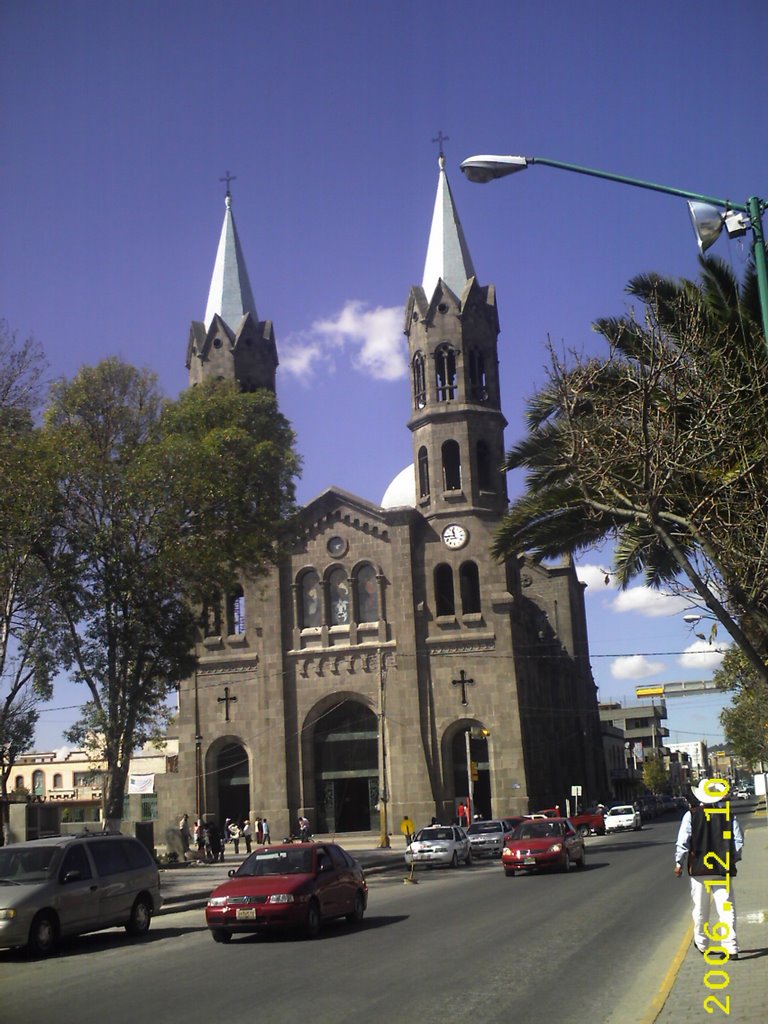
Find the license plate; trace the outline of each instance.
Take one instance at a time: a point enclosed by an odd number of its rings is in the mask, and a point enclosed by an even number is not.
[[[257,916],[256,909],[254,908],[238,908],[236,911],[236,920],[255,920]]]
[[[523,861],[524,865],[528,866],[529,865],[535,865],[536,861],[534,857],[526,857]]]

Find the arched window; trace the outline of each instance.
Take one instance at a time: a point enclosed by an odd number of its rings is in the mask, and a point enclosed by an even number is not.
[[[463,615],[480,613],[481,609],[480,600],[480,591],[478,567],[474,562],[468,561],[461,565],[459,573],[462,611]]]
[[[308,570],[301,578],[301,619],[300,628],[316,627],[322,625],[322,598],[319,574],[313,570]]]
[[[44,773],[40,770],[33,771],[32,786],[33,795],[38,796],[43,796],[45,792]]]
[[[14,785],[15,790],[21,790],[24,786],[24,779],[22,775],[16,775]]]
[[[420,498],[428,497],[430,493],[429,466],[427,447],[421,447],[418,453],[418,466],[419,494]]]
[[[460,448],[458,443],[454,440],[450,440],[443,443],[442,447],[443,475],[443,489],[446,491],[457,490],[461,490],[462,485],[461,476],[461,469]]]
[[[442,564],[435,567],[434,576],[435,602],[435,616],[455,616],[455,604],[453,582],[453,571],[450,565]]]
[[[330,608],[330,625],[347,625],[350,620],[350,594],[349,583],[345,570],[341,568],[334,568],[328,577]]]
[[[60,773],[56,773],[53,777],[53,788],[58,789],[63,788],[63,778]]]
[[[423,354],[417,353],[413,358],[412,368],[414,404],[417,409],[425,408],[426,403],[426,380]]]
[[[482,439],[477,442],[476,451],[477,473],[478,487],[482,490],[493,490],[494,486],[491,453],[488,444]]]
[[[378,587],[376,569],[371,564],[363,564],[356,573],[357,617],[357,622],[376,622],[380,619]]]
[[[470,397],[476,401],[483,402],[487,400],[488,394],[484,356],[479,350],[473,349],[469,355]]]
[[[456,370],[456,353],[450,345],[445,344],[438,347],[435,353],[436,393],[438,402],[453,400],[456,396],[457,387]]]
[[[227,611],[227,627],[229,635],[245,633],[245,606],[244,595],[242,586],[238,585],[228,594]]]

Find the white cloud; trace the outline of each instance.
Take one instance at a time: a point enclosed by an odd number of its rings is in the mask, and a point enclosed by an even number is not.
[[[329,372],[334,372],[337,354],[346,351],[350,352],[353,367],[362,373],[375,379],[391,381],[405,377],[407,370],[407,354],[402,332],[402,307],[378,307],[368,310],[361,301],[349,300],[339,313],[329,318],[316,320],[307,331],[292,335],[280,346],[280,362],[285,371],[305,382],[320,364]]]
[[[688,670],[707,671],[717,669],[721,664],[725,653],[729,647],[729,643],[710,644],[705,640],[698,639],[687,647],[685,651],[677,660],[679,665]]]
[[[681,614],[690,607],[690,601],[684,597],[662,593],[646,586],[635,586],[619,592],[611,603],[612,610],[619,613],[632,612],[649,617],[671,616]]]
[[[651,662],[643,655],[620,656],[612,661],[610,670],[613,678],[622,680],[641,679],[656,675],[664,671],[666,666],[660,662]]]

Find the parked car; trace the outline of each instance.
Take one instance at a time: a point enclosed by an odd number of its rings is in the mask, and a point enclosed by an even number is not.
[[[642,820],[640,812],[635,809],[632,805],[618,805],[609,809],[605,815],[605,827],[607,833],[624,830],[640,830],[642,827]]]
[[[511,835],[512,830],[507,827],[504,819],[492,819],[473,822],[467,830],[473,857],[497,857],[501,855],[506,836]]]
[[[318,936],[323,921],[344,916],[351,922],[360,922],[367,908],[368,888],[361,865],[337,844],[307,842],[258,847],[236,870],[229,871],[229,879],[211,893],[205,909],[206,922],[215,942],[228,943],[235,934],[283,928],[301,929],[310,939]]]
[[[102,833],[84,833],[71,836],[57,836],[0,847],[0,948],[27,947],[31,953],[40,956],[48,955],[64,937],[122,925],[130,936],[142,936],[149,930],[152,915],[161,907],[159,870],[148,850],[135,837]]]
[[[737,799],[747,800],[751,798],[752,794],[748,788],[744,786],[740,786],[733,790],[733,796]]]
[[[502,863],[506,877],[512,877],[517,870],[534,871],[545,869],[557,869],[568,871],[574,863],[580,869],[585,867],[586,855],[584,840],[568,819],[560,818],[530,819],[520,824],[512,835],[506,841],[502,856]]]
[[[455,867],[462,863],[468,866],[472,864],[472,850],[470,841],[464,829],[458,826],[435,825],[420,829],[405,852],[405,860],[408,865],[426,864],[431,865],[444,865]]]

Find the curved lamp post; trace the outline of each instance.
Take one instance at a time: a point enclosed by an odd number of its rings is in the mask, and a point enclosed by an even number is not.
[[[470,182],[483,183],[521,171],[534,164],[539,164],[680,197],[689,200],[689,210],[700,248],[702,253],[714,242],[724,226],[730,236],[744,235],[749,227],[752,231],[752,243],[766,348],[768,349],[768,271],[762,222],[762,215],[768,203],[754,195],[742,204],[624,176],[546,158],[504,155],[475,155],[462,162],[461,169]]]

